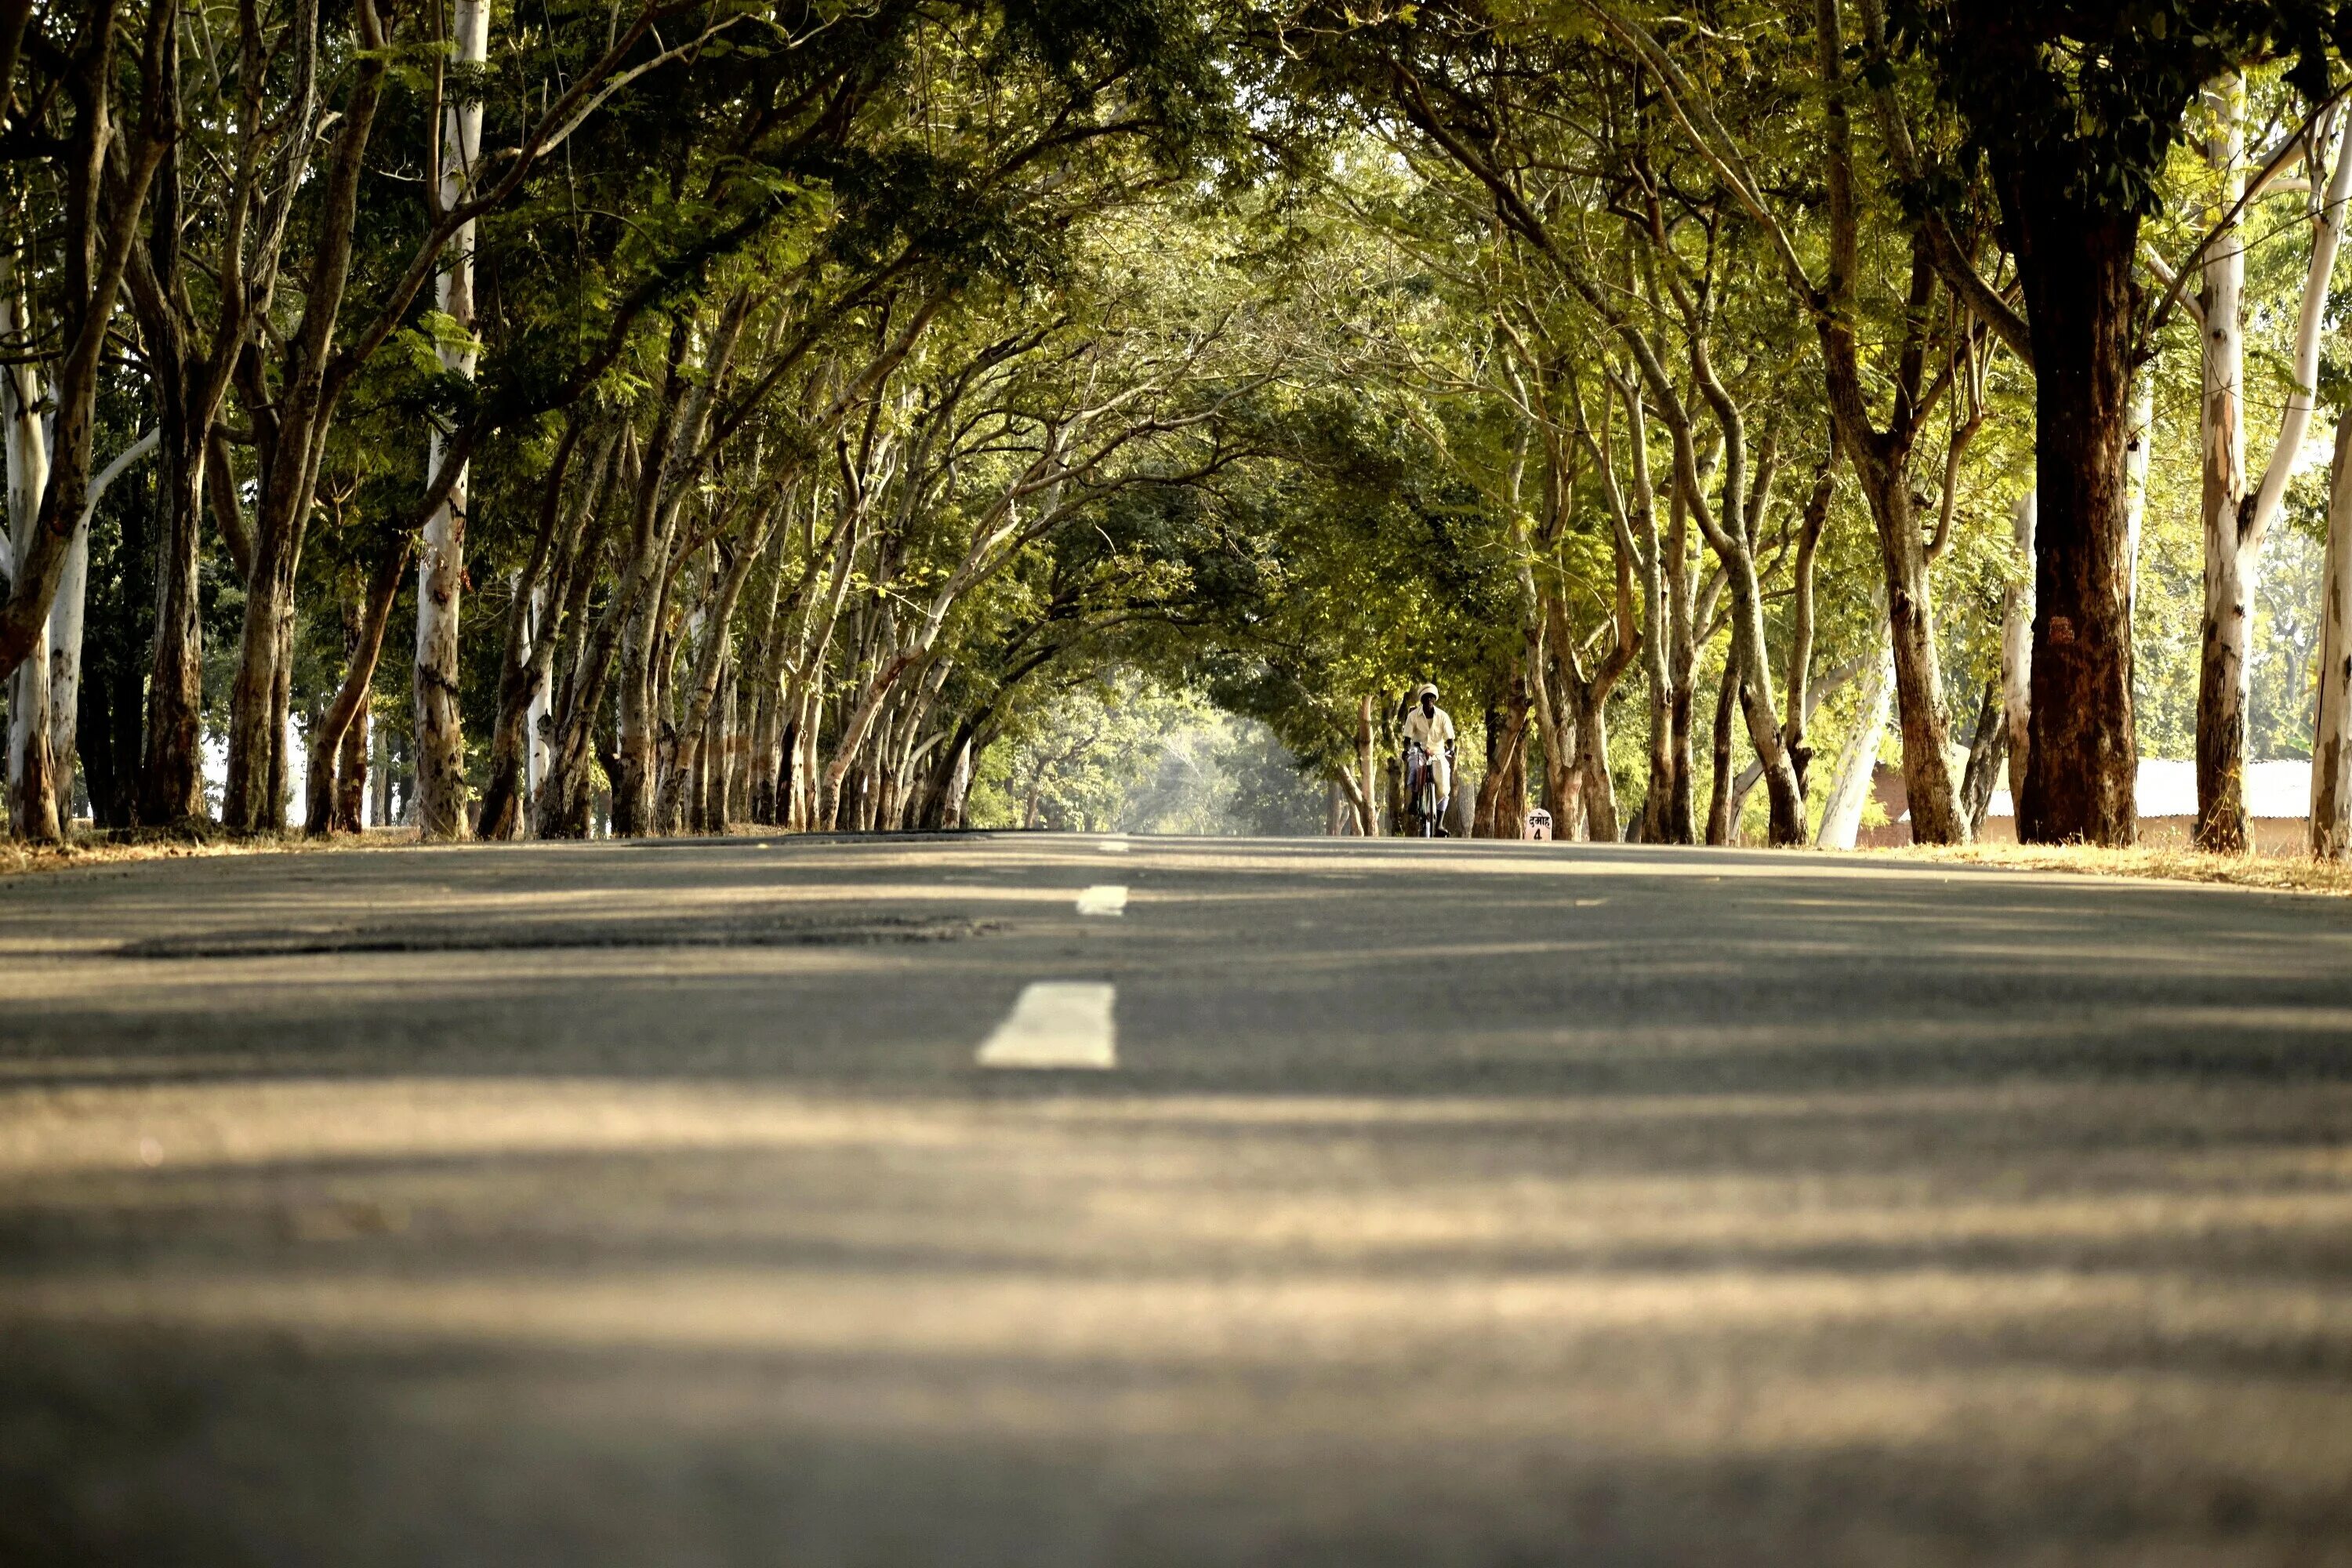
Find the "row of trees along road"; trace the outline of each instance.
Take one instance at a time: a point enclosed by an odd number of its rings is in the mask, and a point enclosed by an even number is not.
[[[2196,755],[2200,841],[2244,847],[2251,756],[2308,752],[2315,851],[2352,851],[2352,421],[2338,420],[2336,267],[2352,173],[2344,79],[2352,13],[2315,0],[1714,0],[1695,9],[1630,0],[594,0],[0,1],[7,593],[0,615],[12,831],[58,837],[79,790],[105,826],[283,828],[299,770],[312,832],[355,828],[388,767],[429,837],[721,831],[731,822],[862,830],[958,825],[982,761],[1081,682],[1195,692],[1265,725],[1370,834],[1393,822],[1400,700],[1431,676],[1465,722],[1478,831],[1514,835],[1538,797],[1564,836],[1726,842],[1752,812],[1770,843],[1851,842],[1889,725],[1917,839],[1970,837],[2006,765],[2027,839],[2129,843],[2141,748]]]

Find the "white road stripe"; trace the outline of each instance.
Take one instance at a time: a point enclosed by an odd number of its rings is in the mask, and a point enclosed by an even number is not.
[[[1077,896],[1076,910],[1079,915],[1122,916],[1128,900],[1128,889],[1122,885],[1097,885],[1087,888]]]
[[[1106,839],[1099,842],[1097,847],[1101,852],[1124,853],[1130,851],[1130,846],[1125,839]]]
[[[976,1060],[987,1068],[1108,1069],[1116,1067],[1114,1010],[1115,986],[1103,983],[1037,982],[1025,986],[1011,1014],[979,1048]]]

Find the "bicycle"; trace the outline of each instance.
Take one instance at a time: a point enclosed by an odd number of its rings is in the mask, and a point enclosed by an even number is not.
[[[1406,811],[1414,837],[1433,838],[1445,836],[1442,819],[1444,802],[1438,795],[1435,770],[1425,749],[1418,742],[1408,742],[1405,752]]]

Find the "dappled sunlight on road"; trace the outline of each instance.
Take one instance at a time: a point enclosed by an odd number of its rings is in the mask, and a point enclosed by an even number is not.
[[[684,1561],[665,1531],[842,1517],[914,1546],[873,1561],[945,1561],[980,1517],[1082,1563],[1148,1524],[1160,1563],[1255,1561],[1237,1542],[1380,1534],[1435,1563],[1444,1542],[1612,1542],[1623,1561],[1701,1561],[1732,1519],[1756,1563],[2025,1563],[2032,1542],[2073,1539],[2067,1563],[2228,1563],[2248,1536],[2284,1549],[2352,1535],[2352,993],[2336,907],[2196,889],[1883,868],[1817,877],[1811,857],[1717,880],[1730,858],[1381,847],[1346,849],[1016,838],[924,846],[744,843],[363,858],[359,872],[257,901],[229,861],[73,900],[46,956],[21,947],[0,1029],[0,1452],[111,1446],[138,1462],[72,1472],[78,1506],[247,1521],[326,1541],[357,1529],[396,1561],[406,1519],[460,1519],[516,1558],[550,1496],[613,1521],[609,1562]],[[1117,1068],[1086,1075],[983,1073],[973,1051],[1037,980],[1116,993]],[[1117,920],[1078,912],[1104,887],[1125,890]],[[0,910],[0,943],[43,925]]]

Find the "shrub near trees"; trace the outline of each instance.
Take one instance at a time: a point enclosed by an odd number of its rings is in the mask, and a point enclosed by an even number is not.
[[[283,827],[299,763],[311,832],[355,828],[387,769],[430,837],[951,826],[1089,679],[1196,693],[1265,726],[1364,833],[1391,827],[1400,699],[1433,678],[1464,723],[1478,830],[1510,835],[1540,798],[1564,837],[1848,842],[1887,725],[1919,839],[1969,837],[2006,760],[2028,838],[2129,842],[2135,763],[2187,689],[2203,843],[2245,846],[2244,773],[2258,733],[2309,739],[2316,849],[2352,845],[2352,477],[2313,461],[2333,412],[2336,262],[2351,176],[2338,16],[2322,4],[1942,5],[1927,0],[1468,3],[636,0],[511,8],[495,0],[101,0],[0,10],[7,195],[0,268],[10,576],[0,619],[13,832],[58,837],[79,795],[104,826]],[[2280,626],[2262,570],[2276,531],[2313,528],[2310,636]],[[2290,632],[2317,664],[2315,692],[2255,685]]]

